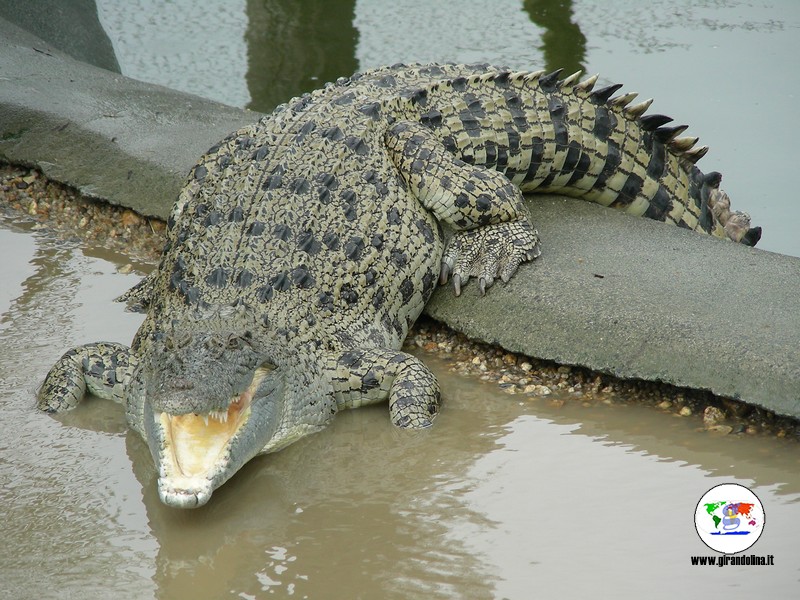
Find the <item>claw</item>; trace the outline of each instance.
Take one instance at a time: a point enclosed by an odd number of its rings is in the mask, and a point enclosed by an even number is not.
[[[490,277],[481,277],[479,281],[480,291],[482,296],[485,295],[487,289],[493,286],[495,280],[494,277],[488,276]]]
[[[448,264],[443,261],[441,265],[440,272],[439,285],[445,285],[449,279],[450,273],[450,268]]]
[[[456,296],[460,296],[461,292],[461,278],[459,274],[455,274],[454,276],[453,274],[453,283],[455,294]]]

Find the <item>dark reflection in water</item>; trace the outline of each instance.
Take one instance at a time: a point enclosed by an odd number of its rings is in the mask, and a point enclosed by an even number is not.
[[[277,105],[293,97],[320,87],[323,83],[354,73],[358,68],[355,51],[358,34],[353,25],[355,0],[247,0],[248,27],[245,36],[248,52],[248,70],[246,78],[251,97],[248,108],[268,113]]]
[[[568,75],[579,70],[585,70],[583,66],[586,56],[586,38],[578,26],[573,20],[572,0],[524,0],[523,6],[535,24],[545,29],[542,38],[542,50],[544,57],[545,68],[549,71],[564,67],[564,74]]]
[[[267,113],[277,105],[293,97],[317,88],[326,82],[351,74],[360,68],[355,53],[359,33],[353,25],[355,0],[247,0],[248,27],[245,36],[248,52],[248,70],[246,78],[251,98],[248,108]],[[586,38],[573,20],[572,2],[568,0],[525,0],[524,7],[535,24],[545,29],[540,49],[544,55],[544,65],[549,71],[563,67],[566,75],[583,69],[586,51]],[[398,56],[396,61],[401,62],[407,57]]]

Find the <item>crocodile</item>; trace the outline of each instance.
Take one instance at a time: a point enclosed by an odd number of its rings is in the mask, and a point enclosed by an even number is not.
[[[157,268],[119,299],[146,316],[130,347],[113,341],[88,344],[68,350],[49,372],[39,391],[38,407],[55,413],[76,407],[87,392],[125,404],[127,424],[147,442],[156,465],[159,497],[167,505],[185,508],[206,504],[214,491],[256,455],[276,451],[328,425],[339,410],[388,401],[390,421],[401,429],[430,427],[439,410],[440,392],[436,379],[418,358],[401,351],[403,340],[437,285],[452,284],[456,295],[473,278],[482,295],[498,280],[507,282],[521,264],[540,256],[541,242],[522,201],[522,192],[558,192],[752,246],[762,233],[744,213],[732,212],[718,173],[703,174],[695,164],[708,150],[663,115],[645,114],[652,100],[633,104],[635,93],[616,95],[619,84],[595,89],[598,77],[561,76],[561,72],[517,72],[485,65],[419,65],[383,67],[345,78],[282,105],[270,115],[231,134],[208,151],[191,170],[170,214],[165,245]]]

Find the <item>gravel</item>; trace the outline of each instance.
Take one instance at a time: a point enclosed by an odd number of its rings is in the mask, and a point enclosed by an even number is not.
[[[547,401],[551,406],[559,407],[569,402],[577,402],[583,406],[641,404],[650,406],[655,410],[696,421],[698,430],[715,435],[761,435],[800,441],[800,423],[790,418],[776,415],[764,409],[702,391],[681,388],[654,382],[623,380],[582,368],[558,364],[508,352],[499,347],[475,342],[431,319],[421,318],[410,333],[405,344],[407,350],[417,348],[440,357],[454,374],[494,383],[506,394]],[[98,245],[123,253],[131,259],[155,267],[164,242],[166,226],[162,220],[144,217],[131,210],[117,207],[83,196],[69,187],[47,180],[37,171],[23,167],[0,164],[0,208],[18,218],[28,218],[35,222],[33,228],[45,230],[55,236]]]

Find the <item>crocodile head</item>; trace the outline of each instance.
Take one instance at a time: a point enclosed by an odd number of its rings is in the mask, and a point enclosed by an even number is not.
[[[282,370],[275,365],[273,357],[266,356],[250,331],[208,326],[194,320],[188,323],[174,322],[170,331],[153,333],[142,354],[140,377],[144,393],[141,409],[144,433],[157,467],[159,496],[165,504],[183,508],[201,506],[209,500],[212,491],[224,483],[246,462],[272,444],[283,414],[284,386]]]

